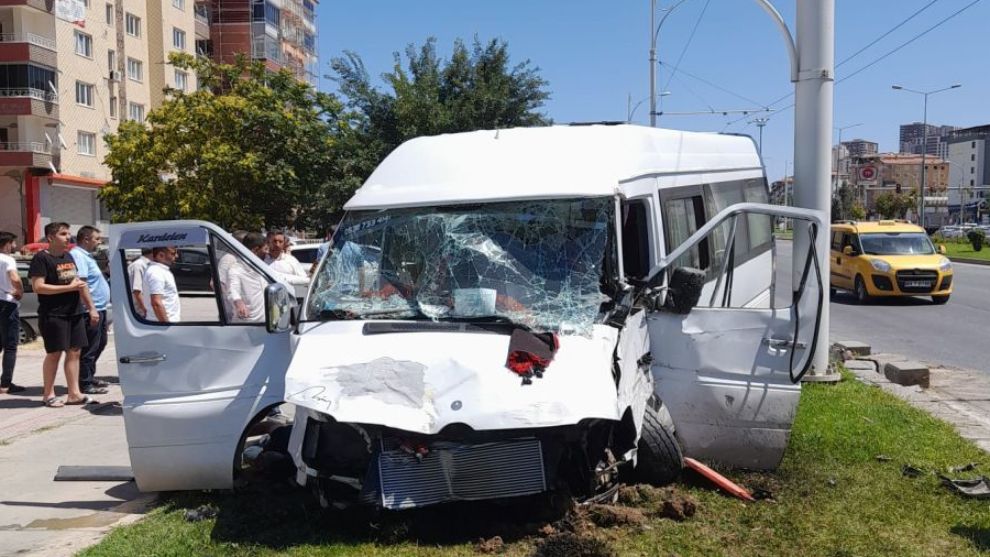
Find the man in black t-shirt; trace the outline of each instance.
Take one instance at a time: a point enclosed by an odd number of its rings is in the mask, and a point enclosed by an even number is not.
[[[47,354],[43,362],[43,403],[50,407],[60,407],[66,404],[84,404],[95,402],[80,391],[78,380],[81,349],[87,346],[86,322],[87,316],[83,304],[90,309],[88,318],[93,326],[99,322],[99,315],[95,310],[86,282],[78,278],[76,264],[68,251],[71,236],[68,223],[51,223],[45,226],[45,234],[50,248],[36,253],[30,264],[29,275],[32,287],[38,298],[39,327]],[[68,389],[68,398],[64,402],[54,396],[54,384],[59,361],[64,351],[65,355],[64,371]]]

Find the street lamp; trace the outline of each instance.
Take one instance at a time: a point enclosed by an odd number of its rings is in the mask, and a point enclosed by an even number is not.
[[[834,171],[835,178],[832,190],[833,196],[839,187],[839,169],[842,133],[844,130],[863,125],[863,122],[840,127],[834,127],[838,132],[838,142],[836,147],[836,151]]]
[[[758,152],[762,158],[762,141],[763,129],[769,121],[771,119],[768,117],[758,117],[748,123],[754,124],[758,127],[759,131],[759,135]]]
[[[679,6],[687,0],[680,0],[670,8],[666,8],[663,16],[658,24],[655,24],[655,16],[657,11],[656,0],[651,0],[650,17],[650,26],[651,38],[649,58],[650,68],[650,93],[648,98],[650,101],[650,126],[655,128],[656,124],[657,111],[656,102],[657,98],[656,87],[656,68],[658,60],[657,58],[656,47],[660,29],[668,16]]]
[[[636,111],[645,101],[649,100],[649,97],[641,99],[634,106],[632,103],[631,94],[627,94],[627,123],[631,123],[634,115]],[[659,97],[664,97],[669,95],[672,93],[669,91],[663,91],[658,94]]]
[[[919,197],[920,207],[918,219],[918,225],[924,228],[925,214],[925,197],[927,172],[926,167],[927,143],[927,112],[928,96],[941,92],[961,87],[961,84],[954,84],[948,87],[929,91],[921,91],[910,89],[896,84],[891,86],[893,90],[899,90],[918,94],[924,96],[923,137],[922,159],[921,166],[921,179]]]

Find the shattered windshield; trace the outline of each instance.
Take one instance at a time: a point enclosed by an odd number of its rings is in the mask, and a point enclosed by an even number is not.
[[[614,202],[611,197],[570,200],[546,200],[353,212],[346,216],[334,236],[331,251],[317,273],[307,309],[308,319],[453,319],[512,322],[542,331],[588,333],[600,312],[601,304],[610,299],[603,293],[604,265]]]

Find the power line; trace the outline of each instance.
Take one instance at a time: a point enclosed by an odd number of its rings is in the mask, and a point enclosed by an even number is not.
[[[701,103],[710,109],[710,110],[715,111],[714,107],[700,94],[696,92],[693,88],[691,88],[687,81],[679,76],[676,76],[678,82],[691,94],[701,101]],[[672,79],[675,76],[671,76]]]
[[[690,73],[684,70],[680,70],[679,73],[685,75],[694,79],[711,87],[736,97],[747,102],[757,106],[766,108],[767,106],[752,99],[748,98],[696,75]],[[659,63],[663,66],[670,66],[668,64],[661,62]]]
[[[901,27],[936,3],[941,0],[933,0],[878,37],[874,40],[841,61],[836,66],[837,69],[877,43]]]
[[[683,48],[663,89],[667,89],[669,86],[671,81],[676,74],[680,65],[694,38],[698,28],[710,4],[711,0],[706,0],[702,10],[696,20],[688,39]]]

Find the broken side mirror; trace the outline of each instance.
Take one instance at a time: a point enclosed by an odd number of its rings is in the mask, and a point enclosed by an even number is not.
[[[698,304],[706,279],[705,271],[690,267],[678,267],[673,270],[669,285],[665,306],[670,311],[680,314],[687,314]]]
[[[295,300],[293,295],[286,286],[280,283],[274,283],[268,285],[265,290],[265,314],[266,330],[270,333],[277,333],[291,330],[293,309],[295,305]]]

